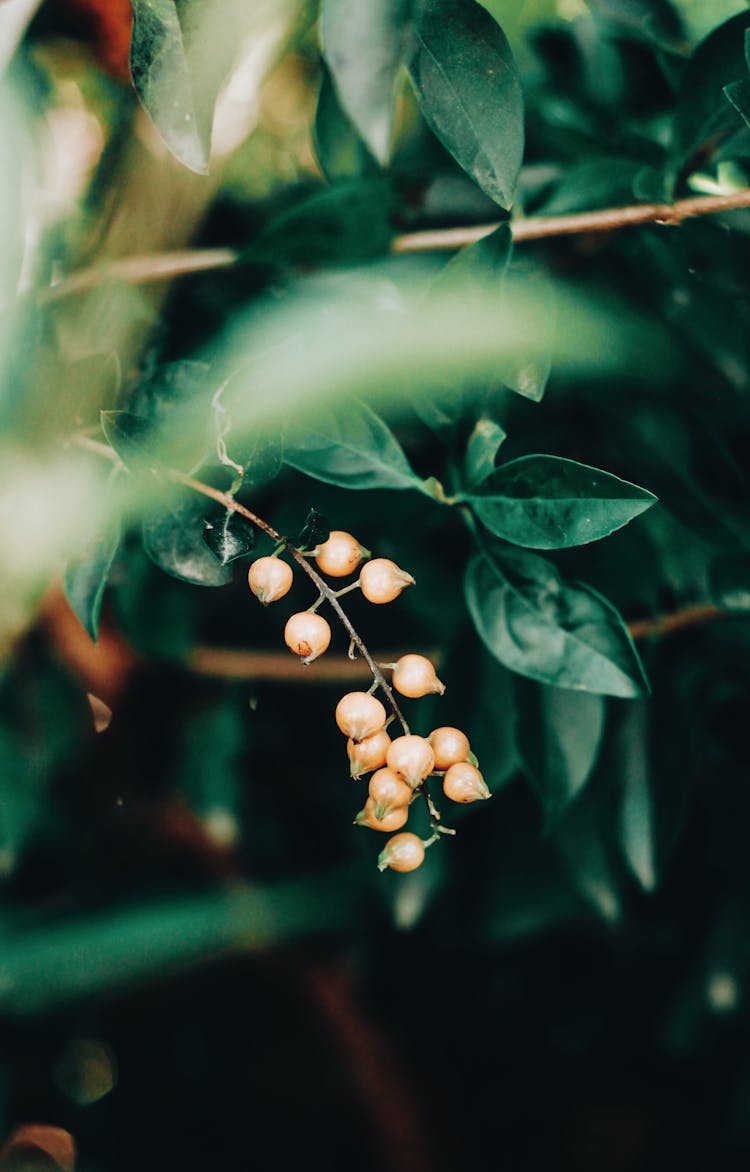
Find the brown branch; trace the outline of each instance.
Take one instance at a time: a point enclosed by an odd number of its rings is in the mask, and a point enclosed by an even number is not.
[[[632,205],[554,217],[532,217],[509,223],[515,243],[565,236],[609,232],[626,227],[645,224],[678,225],[688,218],[721,213],[750,207],[750,188],[727,195],[689,197],[670,204],[660,203]],[[115,280],[134,285],[155,283],[188,275],[234,267],[242,263],[244,254],[228,247],[160,253],[125,258],[74,273],[42,291],[38,297],[42,304],[54,303],[74,294],[90,291],[106,282]],[[456,250],[478,241],[500,227],[498,222],[408,233],[394,236],[390,251],[400,254]]]
[[[317,662],[314,675],[287,654],[229,647],[198,646],[191,651],[187,660],[187,666],[194,674],[215,678],[259,682],[307,684],[326,683],[356,683],[370,677],[370,667],[360,659],[352,660],[346,655],[327,654]],[[375,657],[379,663],[397,659],[400,652],[386,649]],[[439,651],[425,650],[423,654],[439,667]]]
[[[661,637],[689,627],[705,623],[726,615],[730,612],[710,604],[704,604],[684,608],[675,612],[633,621],[628,624],[629,633],[634,640],[638,640],[654,637]]]

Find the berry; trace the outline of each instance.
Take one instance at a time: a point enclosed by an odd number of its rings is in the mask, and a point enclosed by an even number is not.
[[[252,593],[265,605],[277,600],[287,594],[293,582],[293,572],[291,567],[277,557],[267,556],[258,559],[251,564],[248,574],[248,581]]]
[[[385,727],[386,712],[382,703],[374,696],[365,692],[351,692],[344,695],[337,705],[335,712],[336,723],[341,731],[357,744]]]
[[[350,775],[354,778],[358,778],[363,774],[379,769],[385,765],[387,751],[391,743],[391,739],[386,730],[382,728],[361,741],[357,742],[350,738],[347,744],[347,751],[350,763]]]
[[[326,650],[329,645],[331,637],[331,630],[327,621],[319,615],[305,610],[292,615],[285,626],[284,637],[286,644],[294,653],[298,655],[304,664],[309,664]]]
[[[388,767],[404,779],[412,789],[419,785],[434,769],[434,753],[426,738],[414,735],[406,735],[395,739],[388,750],[386,757]]]
[[[369,784],[369,796],[377,806],[390,810],[406,806],[411,802],[413,796],[411,787],[398,775],[390,769],[381,767],[371,778]]]
[[[372,798],[368,797],[365,806],[357,815],[355,819],[355,825],[365,825],[373,829],[388,832],[400,829],[406,822],[408,818],[408,808],[404,806],[391,809],[377,804]]]
[[[434,751],[435,759],[435,770],[446,770],[456,763],[469,761],[471,753],[468,737],[460,730],[449,726],[443,726],[433,731],[427,738]]]
[[[361,570],[359,578],[360,585],[363,595],[372,603],[383,604],[394,600],[403,590],[406,586],[414,584],[414,578],[400,568],[393,562],[387,559],[378,558],[368,562]]]
[[[490,798],[491,793],[480,771],[473,765],[467,762],[460,762],[450,766],[443,779],[443,790],[447,798],[460,803],[469,803]]]
[[[408,654],[401,657],[394,666],[392,679],[393,687],[402,695],[412,698],[418,698],[431,693],[443,694],[445,690],[444,684],[438,679],[433,665],[426,657],[416,654]]]
[[[353,573],[364,558],[369,557],[369,552],[362,547],[352,535],[344,531],[332,530],[330,534],[328,540],[317,547],[315,551],[315,560],[318,567],[324,574],[333,577],[343,577]]]
[[[378,868],[381,872],[388,868],[403,873],[413,871],[422,864],[425,854],[424,844],[418,836],[410,832],[404,832],[389,839],[379,856],[378,863]]]

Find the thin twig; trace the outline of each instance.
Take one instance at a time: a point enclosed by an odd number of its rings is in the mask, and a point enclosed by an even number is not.
[[[604,233],[630,226],[649,224],[678,225],[686,219],[750,207],[750,188],[726,195],[700,196],[679,200],[672,204],[660,203],[640,204],[553,217],[532,217],[509,223],[515,243],[565,236]],[[136,285],[153,283],[193,274],[230,268],[242,264],[245,254],[229,248],[214,248],[162,253],[124,258],[74,273],[39,293],[41,304],[57,302],[77,293],[87,292],[111,280]],[[392,239],[391,252],[400,254],[456,250],[478,241],[500,227],[499,222],[430,230],[397,235]]]
[[[632,638],[636,641],[652,637],[661,637],[686,628],[704,623],[729,614],[731,612],[710,604],[686,607],[675,612],[633,621],[628,624],[628,629]]]

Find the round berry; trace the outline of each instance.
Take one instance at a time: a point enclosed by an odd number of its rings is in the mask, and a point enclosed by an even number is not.
[[[381,872],[388,868],[403,873],[409,872],[416,869],[422,864],[425,854],[424,844],[418,836],[410,832],[404,832],[394,836],[387,842],[378,859],[378,868]]]
[[[413,585],[415,581],[413,577],[398,567],[394,562],[387,559],[378,558],[367,562],[360,572],[359,581],[363,595],[372,603],[381,604],[391,602],[409,585]]]
[[[408,808],[404,806],[390,809],[375,802],[372,798],[368,797],[365,806],[357,815],[354,824],[367,826],[373,829],[385,832],[390,832],[399,829],[406,824],[408,817]]]
[[[251,565],[248,572],[248,583],[253,594],[265,605],[277,600],[287,594],[293,582],[293,572],[291,566],[273,555],[256,559]]]
[[[434,751],[435,759],[435,769],[440,770],[446,770],[456,763],[469,761],[471,753],[469,741],[465,734],[459,729],[449,726],[444,726],[434,730],[427,738]]]
[[[411,787],[398,775],[389,768],[380,768],[370,779],[368,790],[370,798],[379,806],[389,810],[407,806],[411,802],[413,795]]]
[[[406,735],[395,739],[388,750],[386,757],[387,766],[405,780],[412,789],[419,785],[434,769],[434,753],[426,738],[414,735]]]
[[[333,577],[344,577],[354,572],[364,558],[369,556],[369,552],[362,547],[353,535],[344,531],[334,530],[330,532],[328,540],[317,547],[315,554],[315,560],[318,567],[324,574]]]
[[[443,789],[445,796],[456,802],[463,803],[469,803],[490,798],[491,793],[480,771],[474,766],[467,762],[460,762],[450,766],[443,779]]]
[[[335,717],[339,730],[358,744],[384,727],[386,719],[386,712],[384,706],[375,696],[365,692],[351,692],[344,695],[336,706]]]
[[[379,769],[385,765],[387,751],[391,743],[391,739],[386,730],[382,728],[361,741],[357,742],[350,738],[347,743],[347,751],[350,763],[350,776],[357,779],[363,774]]]
[[[445,686],[437,677],[433,664],[426,657],[416,654],[408,654],[401,657],[394,666],[392,679],[393,687],[402,695],[412,698],[418,698],[431,693],[444,694]]]
[[[331,637],[331,630],[329,624],[321,615],[307,611],[293,614],[286,624],[284,634],[285,643],[301,660],[305,664],[309,664],[326,650],[329,645]]]

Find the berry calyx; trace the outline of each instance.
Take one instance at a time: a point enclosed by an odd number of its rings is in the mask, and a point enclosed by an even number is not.
[[[413,789],[421,783],[434,770],[434,752],[426,739],[416,735],[406,735],[394,739],[387,752],[386,759],[388,768],[401,777]]]
[[[369,772],[380,769],[386,762],[387,751],[391,744],[391,739],[386,730],[382,728],[358,742],[350,738],[347,744],[347,752],[350,763],[350,776],[356,779]]]
[[[370,798],[375,802],[376,806],[383,809],[390,810],[408,806],[413,797],[412,789],[402,778],[389,768],[381,768],[371,776],[368,788]]]
[[[387,842],[378,859],[378,868],[381,872],[388,868],[401,873],[409,872],[416,869],[422,864],[425,854],[425,847],[423,841],[416,835],[410,832],[404,832],[394,836]]]
[[[286,624],[284,634],[285,642],[289,649],[299,656],[303,664],[309,664],[326,650],[330,643],[331,637],[331,630],[329,624],[321,615],[307,611],[293,614]]]
[[[287,563],[274,556],[266,556],[255,560],[248,569],[248,581],[250,589],[262,604],[266,605],[281,598],[288,593],[293,581],[293,572],[291,566]]]
[[[406,824],[408,817],[408,808],[404,806],[390,809],[375,802],[372,798],[368,797],[365,806],[357,815],[355,819],[355,825],[363,825],[376,830],[387,832],[399,829]]]
[[[443,791],[447,798],[459,803],[469,803],[479,800],[485,800],[491,798],[491,793],[480,771],[473,765],[468,762],[460,762],[453,765],[447,770],[443,779]]]
[[[321,572],[332,577],[344,577],[354,572],[362,560],[370,556],[370,551],[363,548],[353,535],[344,531],[332,530],[327,540],[315,549],[315,561]]]
[[[385,727],[386,713],[384,706],[376,697],[366,692],[351,692],[344,695],[337,705],[335,712],[336,723],[341,731],[357,744]]]
[[[393,601],[407,586],[415,584],[414,578],[389,559],[378,558],[367,562],[360,572],[359,581],[363,595],[372,603],[381,604]]]
[[[416,654],[408,654],[401,657],[394,666],[392,679],[393,687],[402,695],[412,698],[418,698],[431,693],[443,694],[446,686],[438,679],[433,664],[424,656]]]
[[[446,770],[457,763],[470,761],[471,751],[468,738],[461,730],[450,726],[443,726],[434,730],[427,738],[434,752],[436,770]]]

